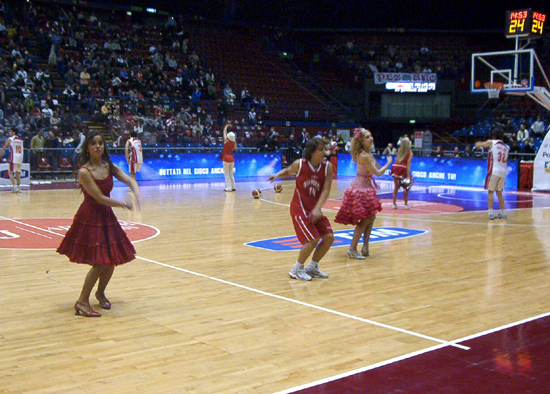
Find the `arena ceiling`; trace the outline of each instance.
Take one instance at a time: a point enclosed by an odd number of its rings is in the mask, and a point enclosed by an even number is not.
[[[369,29],[391,28],[453,30],[504,29],[505,11],[526,8],[531,8],[550,15],[550,3],[546,0],[519,0],[515,1],[505,0],[484,0],[480,1],[464,0],[396,0],[392,1],[346,0],[287,0],[269,1],[247,0],[211,0],[195,1],[183,0],[177,1],[155,0],[124,0],[120,2],[185,14],[189,16],[197,15],[210,19],[247,23],[261,25],[275,25],[283,27],[304,28]]]

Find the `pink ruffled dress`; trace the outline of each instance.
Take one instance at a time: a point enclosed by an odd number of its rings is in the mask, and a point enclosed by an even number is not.
[[[84,199],[75,216],[71,226],[56,252],[67,256],[71,262],[96,266],[114,266],[126,263],[135,259],[136,250],[119,223],[111,207],[100,204],[83,189]],[[107,178],[100,180],[94,179],[104,195],[109,196],[113,186],[113,177],[111,173]]]
[[[366,166],[360,164],[358,159],[357,170],[357,174],[349,187],[345,190],[342,204],[335,218],[335,222],[346,225],[356,225],[362,220],[371,217],[382,210],[381,202],[376,193],[377,186]],[[369,154],[364,152],[361,156]]]

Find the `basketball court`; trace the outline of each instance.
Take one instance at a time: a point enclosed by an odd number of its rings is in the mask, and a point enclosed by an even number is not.
[[[293,181],[285,181],[283,191],[277,194],[264,178],[237,183],[236,193],[223,193],[223,183],[207,181],[142,183],[143,205],[140,213],[114,209],[138,251],[137,260],[116,269],[107,294],[114,307],[99,318],[75,317],[73,307],[88,268],[72,263],[54,252],[83,198],[75,189],[26,190],[18,195],[2,191],[0,211],[1,318],[0,339],[0,386],[5,393],[38,392],[273,393],[504,392],[545,392],[547,385],[548,331],[550,310],[548,225],[550,194],[506,191],[508,220],[487,220],[486,193],[481,189],[414,184],[410,198],[410,210],[391,208],[391,184],[381,180],[379,194],[385,209],[377,217],[368,259],[363,261],[346,259],[346,249],[353,228],[336,224],[333,220],[349,179],[335,180],[325,211],[338,237],[320,266],[331,278],[304,283],[287,277],[298,253],[287,208],[293,193]],[[111,195],[122,198],[127,188],[116,187]],[[262,199],[254,199],[250,194],[254,188],[262,189]]]

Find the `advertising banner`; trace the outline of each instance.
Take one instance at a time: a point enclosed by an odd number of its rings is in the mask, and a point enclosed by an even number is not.
[[[136,180],[170,180],[216,178],[224,178],[223,165],[219,153],[170,153],[152,157],[145,156],[141,171],[136,174]],[[265,153],[234,153],[235,162],[234,173],[236,178],[268,176],[281,170],[282,166],[281,153],[267,152]],[[118,154],[111,154],[111,160],[120,167],[124,172],[128,173],[128,166],[124,155]]]
[[[479,159],[422,157],[414,156],[411,165],[411,171],[416,182],[433,183],[438,184],[464,186],[479,187],[484,187],[487,168],[487,161]],[[338,154],[338,177],[346,176],[353,177],[356,175],[356,165],[349,154]],[[518,190],[519,168],[519,163],[515,161],[508,161],[508,168],[505,189],[512,190]],[[390,176],[391,166],[383,176],[374,179],[393,180]],[[382,165],[386,162],[385,156],[375,155],[376,160]]]
[[[9,178],[9,163],[0,163],[0,186],[5,187],[12,187],[11,182]],[[21,185],[25,185],[30,186],[30,167],[29,163],[22,163],[21,168]]]
[[[534,161],[533,172],[533,191],[550,191],[550,132],[546,134],[546,135],[538,151]]]

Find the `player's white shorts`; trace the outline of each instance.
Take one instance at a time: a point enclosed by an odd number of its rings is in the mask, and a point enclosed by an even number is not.
[[[130,173],[136,173],[140,171],[142,164],[143,163],[130,163]]]
[[[21,170],[21,163],[9,163],[9,169],[10,173],[19,172],[20,174]]]
[[[487,176],[485,184],[485,189],[488,190],[493,190],[502,191],[504,187],[505,183],[505,178],[500,176],[490,175],[492,176]]]

